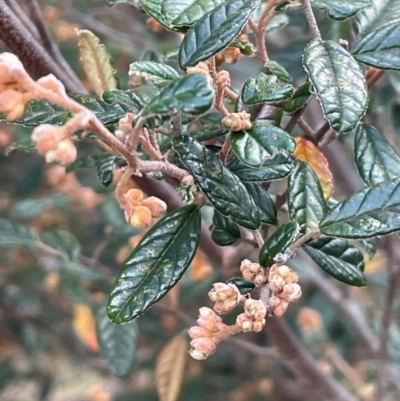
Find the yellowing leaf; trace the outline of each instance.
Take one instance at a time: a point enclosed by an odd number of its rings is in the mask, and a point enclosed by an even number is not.
[[[198,249],[193,260],[191,264],[190,277],[194,280],[203,280],[209,277],[212,273],[212,267],[207,258],[205,254],[199,249]]]
[[[334,188],[334,183],[332,174],[330,170],[329,165],[327,160],[323,154],[312,142],[301,137],[297,137],[296,140],[297,145],[294,153],[297,158],[303,161],[308,163],[312,168],[319,180],[322,188],[325,200],[329,199],[333,192]]]
[[[81,60],[86,74],[95,92],[100,96],[101,96],[104,91],[117,89],[117,84],[116,71],[113,66],[111,57],[104,46],[100,41],[98,37],[88,30],[77,30]]]
[[[73,312],[73,319],[72,324],[75,332],[82,342],[88,347],[94,351],[99,351],[99,345],[97,340],[96,331],[95,320],[93,314],[91,310],[87,305],[83,304],[75,304]]]
[[[185,370],[185,365],[187,354],[187,344],[185,335],[177,335],[165,346],[157,358],[155,371],[157,388],[159,395],[160,401],[177,401],[180,392]]]

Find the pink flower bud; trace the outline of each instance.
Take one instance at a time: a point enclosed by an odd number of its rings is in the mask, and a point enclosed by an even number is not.
[[[247,332],[252,331],[252,327],[253,323],[252,319],[249,317],[244,313],[237,315],[236,324],[243,330],[241,331]]]
[[[267,310],[266,312],[266,307],[263,303],[263,302],[259,300],[247,299],[244,306],[245,314],[250,317],[251,317],[255,320],[261,320],[265,317]]]
[[[207,355],[207,356],[212,354],[215,352],[216,348],[216,341],[212,338],[196,338],[191,341],[190,344],[193,350],[196,350]]]
[[[65,88],[63,84],[52,74],[43,77],[38,80],[37,83],[46,89],[47,89],[59,94],[65,95]]]
[[[285,285],[286,284],[284,279],[282,277],[278,272],[270,274],[269,275],[269,284],[270,288],[274,293],[275,294],[280,293]]]
[[[257,321],[253,322],[252,329],[255,332],[261,332],[265,324],[265,319],[261,320],[263,321]]]
[[[218,326],[221,322],[222,324],[222,319],[217,315],[216,315],[214,311],[206,307],[203,307],[199,309],[199,311],[200,315],[197,321],[197,324],[201,327],[205,328],[212,332],[216,332],[220,330]]]
[[[280,317],[281,316],[285,313],[288,307],[289,303],[286,301],[275,296],[273,296],[269,298],[268,307],[270,314]]]
[[[302,292],[301,288],[298,284],[292,283],[290,283],[285,285],[281,293],[277,295],[280,296],[278,297],[288,302],[295,302],[299,300],[302,294]]]
[[[211,337],[212,333],[208,330],[206,328],[197,326],[192,326],[188,331],[189,336],[193,339],[199,338],[210,337]]]
[[[264,271],[259,271],[261,272],[258,272],[256,276],[255,276],[253,280],[254,284],[258,285],[262,285],[266,283],[267,279],[267,278]]]

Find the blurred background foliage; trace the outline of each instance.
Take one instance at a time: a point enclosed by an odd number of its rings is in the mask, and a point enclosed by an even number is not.
[[[6,156],[6,150],[13,142],[29,139],[30,129],[0,124],[0,217],[13,223],[0,222],[0,399],[4,401],[132,401],[151,401],[159,399],[154,372],[157,364],[169,363],[173,381],[184,375],[180,400],[201,401],[284,401],[314,399],[302,390],[302,378],[291,375],[263,333],[250,333],[222,343],[215,354],[203,363],[187,358],[184,365],[175,364],[176,349],[166,357],[159,354],[170,340],[184,331],[196,316],[199,307],[210,303],[206,296],[211,284],[226,275],[237,276],[238,266],[232,265],[222,273],[219,266],[212,266],[204,254],[198,253],[190,269],[179,284],[157,305],[137,320],[139,333],[137,343],[133,335],[131,346],[137,348],[135,360],[129,374],[122,378],[113,376],[100,354],[96,330],[95,316],[124,258],[138,242],[141,233],[126,224],[112,190],[101,185],[94,169],[80,169],[64,176],[64,167],[45,164],[43,158],[35,154],[16,151]],[[348,287],[323,275],[304,254],[289,263],[299,274],[304,296],[290,309],[285,318],[324,371],[334,377],[364,400],[371,400],[379,365],[372,355],[377,346],[387,286],[387,254],[380,248],[371,260],[366,250],[375,246],[374,241],[367,241],[365,249],[369,286],[364,288]],[[89,89],[89,85],[79,61],[76,28],[89,29],[99,36],[113,57],[123,88],[128,87],[128,63],[145,58],[163,58],[177,50],[179,35],[163,30],[155,32],[146,24],[147,16],[123,3],[110,8],[101,0],[44,0],[40,4],[47,24],[63,55]],[[308,39],[306,23],[302,12],[290,12],[287,28],[268,32],[269,56],[282,64],[300,84],[305,78],[301,62],[301,54]],[[399,150],[400,140],[400,74],[389,72],[371,93],[369,119]],[[333,143],[325,152],[336,180],[335,198],[362,186],[352,162],[352,133]],[[394,379],[387,390],[387,400],[398,400],[400,388],[400,299],[396,299],[390,333],[390,374]],[[352,21],[338,22],[329,20],[324,13],[317,13],[324,39],[353,38]],[[239,87],[244,79],[260,71],[261,65],[256,59],[243,57],[234,65],[223,64],[231,73],[234,87]],[[322,122],[316,102],[307,116],[317,128]],[[84,144],[79,147],[80,156],[96,151],[91,145]],[[281,184],[274,183],[271,190],[276,195],[280,194]],[[179,306],[182,312],[176,315],[165,313]],[[177,66],[172,56],[170,65]]]

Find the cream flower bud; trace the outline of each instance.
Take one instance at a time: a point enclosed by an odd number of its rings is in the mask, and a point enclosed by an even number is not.
[[[264,271],[261,271],[257,273],[253,280],[254,284],[258,285],[262,285],[266,283],[267,279],[266,275]]]
[[[203,337],[205,338],[196,338],[191,341],[190,344],[192,348],[207,355],[210,355],[215,352],[216,347],[216,343],[214,339],[213,338],[209,338]]]
[[[230,130],[234,132],[239,131],[250,129],[252,125],[250,119],[250,114],[249,114],[245,112],[241,112],[239,113],[230,113],[226,116],[223,118],[221,122],[223,126]]]
[[[155,196],[151,196],[142,201],[142,206],[145,206],[150,209],[153,218],[159,217],[160,216],[166,213],[167,209],[167,204],[163,201]]]
[[[282,277],[278,272],[270,274],[269,275],[269,282],[270,288],[275,294],[280,293],[285,285],[286,284],[284,279]]]
[[[192,358],[196,360],[202,360],[206,359],[209,355],[199,351],[195,349],[191,350],[190,349],[189,353]]]
[[[243,330],[241,331],[247,332],[252,331],[253,322],[251,318],[244,313],[237,315],[236,324]]]
[[[268,302],[268,309],[270,314],[279,317],[283,315],[286,311],[288,307],[289,303],[286,301],[275,296],[271,296]]]
[[[299,300],[302,294],[302,291],[300,285],[294,283],[290,283],[285,285],[281,293],[278,294],[279,298],[280,298],[288,302],[295,302]]]
[[[205,328],[211,332],[215,332],[220,330],[219,325],[220,324],[222,323],[222,319],[212,310],[206,307],[203,307],[199,309],[199,311],[200,316],[197,320],[197,324],[201,327]]]
[[[263,302],[259,300],[247,299],[244,305],[244,309],[247,316],[251,317],[255,320],[262,320],[265,316],[267,311],[265,306]]]
[[[150,226],[152,219],[152,217],[150,209],[144,206],[134,206],[132,209],[132,213],[129,221],[132,226],[140,228],[144,228]]]
[[[252,330],[255,332],[261,332],[265,324],[266,320],[264,319],[261,321],[255,321],[252,326]]]

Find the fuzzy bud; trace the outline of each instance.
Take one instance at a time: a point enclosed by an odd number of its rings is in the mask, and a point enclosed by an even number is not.
[[[26,102],[24,94],[13,90],[7,90],[0,94],[0,111],[6,114],[6,118],[11,121],[20,118],[25,113]]]
[[[36,143],[36,147],[39,153],[46,156],[46,159],[51,157],[46,154],[49,152],[54,151],[54,160],[49,161],[47,162],[57,161],[57,149],[60,143],[65,137],[65,132],[64,127],[60,127],[47,124],[44,124],[39,126],[34,129],[31,135],[31,139]]]
[[[43,77],[38,80],[37,83],[41,86],[56,93],[60,94],[65,95],[65,88],[63,84],[52,74]]]
[[[289,283],[284,286],[282,291],[279,295],[278,293],[279,298],[280,298],[288,302],[295,302],[299,300],[302,294],[302,291],[300,285],[293,283]]]
[[[231,81],[229,72],[224,70],[223,70],[219,72],[217,76],[217,81],[219,86],[225,88],[230,86],[231,85]]]
[[[18,58],[18,57],[11,53],[5,52],[0,54],[0,84],[6,84],[10,82],[15,81],[15,72],[25,72],[23,65]]]
[[[68,165],[72,163],[76,160],[77,154],[77,150],[75,146],[71,140],[69,139],[65,139],[58,143],[58,144],[57,148],[55,152],[55,160],[52,160],[64,165]],[[46,153],[46,161],[49,162],[48,159],[48,154],[52,154],[51,150],[50,152]]]
[[[242,112],[238,113],[230,113],[225,117],[223,118],[221,122],[224,127],[234,132],[239,131],[246,130],[250,129],[252,125],[250,119],[250,114],[245,112]]]
[[[259,300],[247,299],[244,305],[244,310],[246,315],[253,318],[255,320],[262,321],[265,317],[267,311],[265,306],[263,302]]]
[[[253,321],[251,318],[244,313],[238,315],[236,321],[236,325],[240,327],[241,328],[243,332],[247,332],[252,331]]]
[[[140,228],[145,228],[150,226],[152,219],[152,215],[150,209],[144,206],[135,206],[132,208],[132,212],[129,221],[132,226]]]
[[[190,343],[191,347],[190,354],[193,358],[197,359],[199,358],[195,358],[195,356],[201,357],[199,359],[204,359],[215,352],[216,348],[216,342],[214,339],[210,338],[195,338],[197,339],[193,339]]]
[[[275,296],[273,296],[269,298],[268,304],[268,308],[269,312],[271,315],[279,317],[283,315],[286,311],[288,307],[289,303],[286,301]]]
[[[142,201],[144,196],[143,192],[139,189],[133,188],[134,189],[129,189],[124,195],[124,197],[128,202],[131,201],[137,205]]]
[[[260,270],[256,275],[253,280],[253,281],[255,285],[262,285],[266,283],[267,279],[266,275],[264,271]]]
[[[260,264],[256,263],[252,263],[250,260],[246,259],[241,262],[240,270],[244,278],[248,280],[252,281],[257,285],[263,284],[266,282],[266,278],[265,273],[263,269]]]
[[[269,285],[274,294],[277,294],[281,292],[286,283],[285,282],[281,275],[280,276],[277,272],[269,275]]]
[[[196,326],[192,326],[188,331],[189,336],[193,339],[199,338],[210,337],[212,336],[212,332],[203,327]]]
[[[265,324],[266,320],[264,319],[261,321],[257,321],[253,322],[252,329],[252,331],[257,332],[261,332]]]
[[[219,327],[222,323],[222,319],[212,310],[211,309],[206,307],[203,307],[199,309],[199,315],[200,315],[197,321],[197,323],[199,326],[204,328],[212,332],[216,332],[219,331],[220,327]]]
[[[152,196],[142,201],[142,206],[145,206],[150,209],[153,218],[159,217],[167,212],[167,205],[164,201],[154,196]]]

